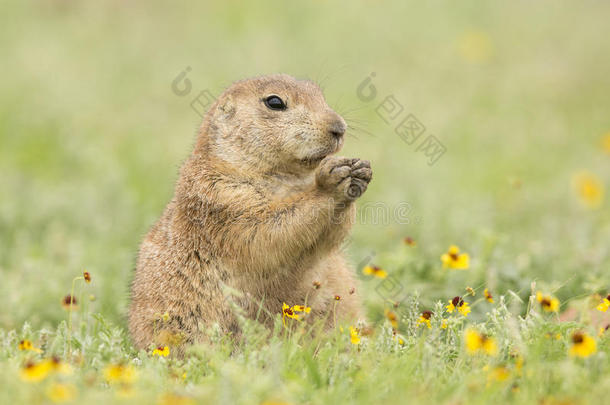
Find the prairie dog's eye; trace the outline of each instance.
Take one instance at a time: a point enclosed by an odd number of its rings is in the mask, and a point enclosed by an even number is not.
[[[271,95],[264,99],[264,102],[267,107],[268,108],[272,110],[277,110],[282,111],[286,109],[287,107],[285,103],[280,97],[275,95]]]

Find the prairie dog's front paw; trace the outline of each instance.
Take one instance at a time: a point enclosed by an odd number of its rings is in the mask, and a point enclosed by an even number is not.
[[[326,158],[321,162],[316,174],[316,183],[319,188],[332,194],[336,199],[343,200],[352,201],[358,198],[365,192],[372,177],[372,172],[369,161],[352,158],[338,157],[332,156]]]

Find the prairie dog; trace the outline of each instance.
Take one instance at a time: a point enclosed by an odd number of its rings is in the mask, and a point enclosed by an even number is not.
[[[342,147],[347,126],[344,120],[328,106],[319,87],[314,82],[298,80],[282,73],[239,81],[229,87],[210,108],[201,125],[193,152],[182,165],[173,197],[158,220],[141,243],[131,293],[129,329],[137,349],[166,344],[179,346],[204,340],[203,327],[217,322],[226,333],[239,333],[236,318],[223,292],[227,286],[242,293],[242,297],[234,299],[246,315],[270,325],[275,315],[282,313],[282,304],[307,304],[311,309],[308,319],[325,318],[336,304],[336,316],[355,321],[363,316],[353,274],[340,249],[354,221],[356,200],[366,189],[372,175],[369,161],[333,156]],[[169,314],[165,321],[160,320],[160,314]]]

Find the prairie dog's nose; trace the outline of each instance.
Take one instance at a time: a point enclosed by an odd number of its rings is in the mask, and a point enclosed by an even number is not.
[[[333,137],[338,138],[339,138],[344,135],[345,132],[347,128],[345,121],[338,115],[330,121],[329,126],[329,132]]]

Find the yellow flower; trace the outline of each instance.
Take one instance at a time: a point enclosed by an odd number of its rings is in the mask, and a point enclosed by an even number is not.
[[[106,367],[104,371],[104,375],[106,379],[109,383],[114,383],[129,384],[133,382],[137,377],[135,369],[130,365],[114,364]]]
[[[355,328],[351,326],[350,326],[349,330],[350,334],[350,339],[352,344],[357,345],[360,343],[359,331]]]
[[[521,370],[522,370],[524,363],[524,358],[517,352],[511,352],[511,356],[514,360],[514,367],[517,372],[518,376],[522,374]]]
[[[604,327],[600,327],[598,333],[598,337],[602,337],[605,333],[610,327],[610,324],[609,324]]]
[[[18,346],[19,350],[24,351],[32,351],[38,353],[42,353],[42,350],[34,346],[33,346],[32,342],[26,339],[21,341],[20,341]]]
[[[91,276],[89,272],[87,271],[86,271],[83,273],[83,277],[86,283],[91,283]]]
[[[44,380],[49,374],[52,370],[52,365],[47,359],[39,363],[31,362],[27,362],[21,370],[20,376],[23,381],[32,382],[38,382]]]
[[[126,399],[129,398],[133,398],[135,395],[135,391],[131,385],[127,384],[121,384],[116,391],[115,394],[118,398]]]
[[[596,343],[594,339],[588,335],[582,332],[575,332],[572,336],[572,345],[569,352],[570,356],[577,357],[585,358],[596,352]]]
[[[169,346],[160,346],[153,350],[152,355],[154,356],[167,357],[170,353],[170,351]]]
[[[74,386],[66,384],[54,383],[48,388],[47,393],[48,398],[53,402],[58,403],[70,401],[74,399],[76,395],[76,390]]]
[[[396,313],[393,312],[388,310],[389,309],[385,309],[385,315],[394,329],[397,329],[398,327],[398,318],[396,314]]]
[[[493,53],[493,44],[489,35],[482,31],[469,31],[460,36],[458,43],[458,50],[463,59],[470,63],[477,64],[481,64],[489,61]]]
[[[367,275],[371,275],[378,278],[383,279],[387,277],[387,272],[379,267],[377,266],[365,266],[363,269],[363,274]]]
[[[479,352],[487,355],[494,356],[497,354],[498,349],[494,338],[488,336],[484,334],[481,334],[474,330],[468,329],[465,333],[465,342],[466,348],[469,353],[473,355],[479,353]]]
[[[68,375],[72,373],[72,369],[70,365],[66,363],[61,361],[58,357],[54,356],[52,358],[45,360],[50,363],[51,370],[61,374]]]
[[[414,247],[417,244],[415,240],[411,237],[405,237],[403,240],[406,245]]]
[[[536,298],[545,312],[558,312],[560,303],[559,300],[549,295],[545,295],[538,291],[536,295]]]
[[[446,253],[441,256],[441,260],[443,264],[443,268],[457,269],[461,270],[465,270],[469,268],[469,255],[466,253],[460,253],[460,249],[455,245],[451,245]]]
[[[491,303],[494,303],[494,300],[492,295],[487,288],[484,291],[484,295],[486,300]]]
[[[443,329],[447,329],[448,325],[448,321],[445,319],[443,319],[441,323],[441,328]]]
[[[502,366],[498,366],[493,369],[488,375],[488,383],[490,383],[494,381],[501,382],[506,380],[510,377],[510,373],[509,371],[506,367]]]
[[[605,312],[610,308],[610,294],[605,298],[604,298],[600,304],[596,307],[598,311]]]
[[[299,320],[299,315],[295,313],[293,309],[285,303],[283,303],[282,311],[283,315],[282,319],[285,325],[285,319],[286,317]]]
[[[464,301],[461,297],[457,296],[452,299],[452,300],[448,301],[449,303],[450,304],[446,306],[446,308],[449,313],[453,313],[456,309],[464,316],[467,316],[471,311],[471,310],[468,303]]]
[[[282,311],[283,317],[282,315],[282,320],[285,326],[285,319],[286,317],[294,319],[299,320],[299,314],[295,313],[297,312],[303,312],[308,313],[312,310],[310,309],[312,308],[301,305],[295,305],[291,307],[287,304],[283,303]]]
[[[50,373],[55,372],[63,374],[69,374],[73,371],[68,364],[64,363],[57,357],[52,357],[37,363],[32,361],[28,361],[21,370],[20,375],[21,379],[28,382],[36,382],[44,380]]]
[[[573,183],[573,187],[583,206],[593,209],[598,207],[602,204],[604,195],[604,187],[600,179],[595,174],[584,171],[574,175],[572,183]]]
[[[158,401],[158,405],[194,405],[196,404],[195,400],[189,397],[168,393],[161,396]]]
[[[604,136],[603,137],[601,143],[602,148],[606,153],[610,154],[610,132],[609,132]]]
[[[417,321],[417,325],[418,327],[420,324],[424,324],[428,327],[426,328],[431,328],[431,324],[430,320],[433,314],[433,312],[428,310],[422,312],[419,319]]]
[[[311,309],[311,307],[307,307],[302,305],[295,305],[292,307],[293,311],[301,312],[310,313]]]
[[[475,295],[476,297],[476,291],[471,287],[468,286],[464,289],[468,292],[466,293],[469,294],[474,297]]]

